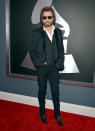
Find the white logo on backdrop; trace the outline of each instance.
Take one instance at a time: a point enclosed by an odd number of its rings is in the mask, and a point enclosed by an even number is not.
[[[64,65],[65,69],[64,70],[59,72],[60,73],[79,73],[79,70],[72,55],[73,54],[68,54],[67,50],[68,44],[67,46],[68,40],[68,38],[70,34],[70,26],[68,24],[60,15],[52,4],[52,1],[54,0],[48,0],[50,1],[46,0],[38,0],[33,10],[31,17],[31,22],[32,24],[36,24],[40,23],[40,13],[42,8],[46,6],[50,6],[54,9],[56,17],[56,24],[62,25],[61,26],[61,28],[59,28],[63,31],[64,30],[63,38],[63,42],[65,53],[65,58]],[[27,68],[34,70],[35,70],[35,67],[34,67],[30,57],[29,52],[28,52],[25,57],[23,63],[22,61],[22,65],[20,66]],[[65,36],[65,40],[64,38]]]

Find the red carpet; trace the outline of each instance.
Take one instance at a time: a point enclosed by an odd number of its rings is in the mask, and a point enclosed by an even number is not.
[[[47,109],[46,110],[46,114],[48,123],[47,124],[43,124],[40,119],[39,112],[39,107],[29,106],[30,105],[21,104],[13,102],[3,101],[5,100],[0,100],[0,131],[95,131],[95,118],[82,116],[81,115],[77,115],[69,113],[61,112],[61,116],[64,122],[64,126],[59,126],[55,118],[54,119],[54,114],[53,110]]]

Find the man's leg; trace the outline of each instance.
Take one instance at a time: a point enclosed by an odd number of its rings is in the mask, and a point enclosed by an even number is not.
[[[37,68],[38,80],[38,99],[40,107],[40,116],[43,117],[41,116],[45,115],[45,99],[47,84],[47,72],[46,67],[39,67]]]
[[[50,69],[48,77],[49,79],[51,90],[52,94],[52,98],[54,106],[54,112],[55,118],[56,118],[59,125],[63,125],[63,122],[60,116],[60,107],[59,94],[59,72],[56,68],[55,66],[52,66]]]
[[[48,76],[50,84],[52,96],[52,98],[54,106],[54,113],[55,117],[60,116],[60,108],[59,95],[59,71],[55,68],[57,67],[51,66],[50,69]]]

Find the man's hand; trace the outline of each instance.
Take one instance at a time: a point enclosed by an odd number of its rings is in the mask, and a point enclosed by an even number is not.
[[[46,61],[45,63],[44,61],[44,65],[47,65]]]

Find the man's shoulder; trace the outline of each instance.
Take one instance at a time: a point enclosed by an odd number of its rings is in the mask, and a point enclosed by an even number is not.
[[[60,38],[62,35],[62,30],[57,27],[55,28],[55,32]]]
[[[59,32],[62,32],[62,30],[57,27],[55,27],[55,30]]]
[[[38,27],[40,28],[36,28],[31,31],[34,33],[38,33],[42,31],[42,27]]]

